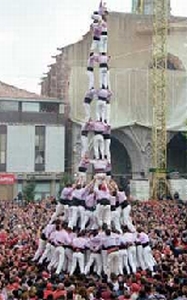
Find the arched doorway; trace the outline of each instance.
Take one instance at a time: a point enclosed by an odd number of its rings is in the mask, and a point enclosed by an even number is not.
[[[187,140],[185,136],[181,133],[177,133],[170,141],[167,148],[168,162],[168,170],[179,172],[182,175],[186,174],[187,177]]]
[[[168,70],[172,70],[174,71],[176,70],[181,71],[185,71],[185,68],[182,62],[179,58],[179,57],[176,56],[170,53],[168,53],[167,56],[167,68]],[[162,58],[159,62],[159,67],[161,68],[163,67],[165,63],[164,58],[162,61]],[[154,63],[151,62],[150,67],[151,68],[153,67]]]
[[[132,169],[131,161],[126,149],[122,143],[117,139],[114,137],[112,137],[111,142],[111,148],[112,166],[112,173],[117,181],[119,182],[121,176],[122,177],[129,178],[131,177]]]

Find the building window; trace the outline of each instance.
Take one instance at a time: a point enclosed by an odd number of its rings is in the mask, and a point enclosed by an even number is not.
[[[45,126],[36,126],[35,129],[35,171],[44,171],[45,169]]]
[[[51,186],[49,181],[47,182],[42,182],[38,181],[37,183],[36,181],[35,194],[35,200],[40,200],[45,199],[51,195],[50,190]]]
[[[25,112],[39,112],[39,103],[33,102],[34,103],[30,102],[22,102],[22,111]]]
[[[8,101],[0,101],[0,112],[9,111],[18,111],[19,109],[19,102],[12,101],[6,100]]]
[[[60,114],[64,114],[65,112],[65,108],[64,104],[60,104],[59,107],[59,112]]]
[[[7,126],[3,125],[1,125],[0,128],[0,172],[2,172],[6,171],[6,156],[7,140]]]
[[[48,103],[42,102],[44,103],[40,103],[40,112],[53,113],[58,113],[59,111],[59,105],[56,103]]]

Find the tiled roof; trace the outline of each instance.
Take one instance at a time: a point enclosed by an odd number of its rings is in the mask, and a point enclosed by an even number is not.
[[[0,98],[19,98],[36,99],[43,99],[47,97],[43,96],[42,96],[38,94],[26,91],[27,90],[21,89],[16,87],[5,83],[0,81]]]

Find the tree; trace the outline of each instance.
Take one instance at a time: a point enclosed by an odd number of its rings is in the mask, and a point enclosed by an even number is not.
[[[28,204],[28,202],[32,202],[34,201],[35,191],[36,186],[35,179],[33,178],[31,178],[27,183],[25,187],[23,189],[23,195],[24,199]]]

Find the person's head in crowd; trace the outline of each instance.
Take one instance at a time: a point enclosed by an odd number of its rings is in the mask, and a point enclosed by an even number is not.
[[[72,183],[70,182],[69,181],[66,185],[67,189],[68,188],[72,187]]]
[[[107,228],[105,231],[106,236],[110,236],[111,234],[111,229]]]
[[[49,294],[46,298],[46,300],[54,300],[53,294]]]
[[[70,289],[70,291],[68,288],[67,292],[66,297],[67,300],[73,300],[74,298],[74,291]]]
[[[76,186],[76,190],[77,188],[78,190],[82,188],[82,185],[78,183]]]
[[[78,289],[77,294],[81,296],[81,299],[83,299],[87,300],[88,299],[88,295],[87,291],[85,287],[82,287]]]
[[[122,225],[121,228],[123,233],[130,231],[129,230],[127,226],[126,225]]]
[[[102,231],[104,231],[108,228],[107,223],[103,223],[102,227]]]

